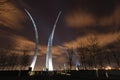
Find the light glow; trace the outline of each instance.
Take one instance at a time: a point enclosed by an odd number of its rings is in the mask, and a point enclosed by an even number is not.
[[[107,70],[111,70],[113,68],[109,66],[108,66],[104,69]]]

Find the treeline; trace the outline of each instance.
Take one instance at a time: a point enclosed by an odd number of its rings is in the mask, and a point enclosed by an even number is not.
[[[67,56],[66,60],[67,58],[68,69],[71,69],[69,70],[73,69],[73,66],[79,67],[81,69],[104,69],[109,66],[110,67],[114,69],[116,69],[120,68],[120,45],[119,47],[120,43],[120,37],[118,37],[118,39],[115,43],[108,45],[100,47],[102,46],[99,46],[99,42],[97,36],[92,36],[88,39],[87,43],[88,41],[88,46],[86,46],[82,43],[78,45],[82,45],[81,46],[75,49],[66,49]],[[75,64],[74,59],[74,55],[76,55],[76,53],[79,59],[79,64],[76,62]]]
[[[20,51],[5,49],[0,49],[0,70],[17,70],[15,69],[20,70],[18,69],[23,70],[25,70],[27,66],[31,65],[30,64],[30,58],[29,51],[25,50]],[[18,53],[24,53],[22,55]]]
[[[111,66],[109,67],[116,69],[120,68],[120,37],[118,37],[117,41],[111,44],[104,46],[100,46],[99,43],[97,36],[94,35],[87,39],[88,45],[87,47],[84,43],[79,44],[77,44],[81,46],[73,49],[66,48],[64,49],[66,54],[68,55],[66,57],[64,56],[66,60],[66,64],[64,65],[64,69],[70,69],[68,70],[74,69],[76,69],[72,67],[75,66],[79,66],[80,69],[97,69],[95,68],[103,69],[107,67],[107,66]],[[16,50],[12,49],[14,50],[8,49],[0,49],[0,70],[16,70],[21,69],[19,70],[24,69],[22,70],[28,69],[29,65],[30,65],[31,61],[32,58],[30,58],[34,56],[32,55],[31,57],[30,54],[31,50]],[[74,62],[74,56],[77,55],[79,61],[78,62]],[[61,65],[60,68],[62,68]],[[58,65],[59,67],[59,62]]]

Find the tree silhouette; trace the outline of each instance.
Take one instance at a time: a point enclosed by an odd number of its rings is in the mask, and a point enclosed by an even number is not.
[[[77,53],[79,56],[79,60],[82,68],[83,66],[83,69],[86,69],[87,67],[87,62],[88,54],[88,50],[84,45],[82,42],[80,45],[82,47],[78,47],[77,49]]]
[[[25,54],[22,55],[21,66],[22,69],[26,69],[24,68],[30,64],[30,56],[26,53],[29,51],[25,50],[22,52]]]
[[[96,61],[96,59],[97,61],[96,56],[99,50],[98,41],[98,39],[96,35],[92,35],[94,36],[90,36],[90,38],[88,38],[89,46],[88,47],[90,58],[90,65],[93,69],[93,67],[96,68],[97,66]]]
[[[12,70],[17,68],[15,67],[19,64],[18,61],[18,55],[14,53],[10,54],[9,54],[8,58],[9,56],[9,61],[8,62],[10,66],[10,70],[11,68]]]
[[[73,69],[72,68],[72,66],[73,62],[72,64],[74,52],[73,49],[68,49],[66,50],[67,52],[67,56],[68,62],[67,62],[69,66],[69,70]]]

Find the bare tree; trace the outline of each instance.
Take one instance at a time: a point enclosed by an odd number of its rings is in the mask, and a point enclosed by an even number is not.
[[[12,54],[9,54],[8,58],[9,58],[7,62],[8,62],[9,65],[11,70],[16,69],[16,68],[18,64],[18,55],[14,53],[10,53]]]
[[[69,66],[69,70],[73,69],[72,68],[72,64],[74,52],[73,49],[67,49],[67,53],[68,55],[67,56],[68,62],[67,62]]]
[[[96,56],[98,52],[99,47],[98,44],[98,39],[96,35],[92,36],[88,39],[89,44],[88,48],[90,57],[90,65],[93,69],[94,66],[96,69],[97,66],[96,61],[96,59],[97,61]]]
[[[111,55],[111,49],[107,49],[109,48],[105,49],[105,54],[104,52],[105,58],[105,59],[110,67],[111,65],[111,57],[110,59]]]
[[[87,54],[88,56],[88,51],[86,47],[81,43],[80,46],[82,47],[78,47],[77,50],[77,54],[79,55],[79,59],[81,66],[82,67],[84,68],[82,69],[86,69],[87,67],[87,56],[88,58]]]
[[[120,57],[119,59],[120,55],[117,54],[119,53],[113,53],[113,58],[114,56],[118,69],[120,66]]]
[[[30,64],[30,56],[26,53],[29,51],[25,50],[22,52],[25,54],[22,55],[21,66],[22,69],[26,69],[24,68]]]
[[[116,45],[117,47],[117,51],[116,49],[114,53],[113,54],[113,58],[114,56],[118,69],[120,66],[120,56],[119,52],[120,54],[119,48],[120,50],[120,35],[119,33],[117,40],[118,44]]]
[[[1,69],[5,69],[4,68],[6,65],[6,57],[7,59],[6,55],[2,54],[0,56],[0,65]]]
[[[7,65],[8,53],[7,55],[8,52],[4,49],[0,49],[0,68],[3,70]]]
[[[103,50],[101,49],[100,48],[96,57],[97,61],[97,63],[101,69],[105,66],[103,64],[104,60],[103,55]]]

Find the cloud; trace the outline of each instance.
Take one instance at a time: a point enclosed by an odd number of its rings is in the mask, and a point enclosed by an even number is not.
[[[65,19],[67,24],[69,25],[67,26],[74,27],[80,27],[87,26],[95,24],[95,17],[89,13],[88,13],[81,11],[76,11],[72,12],[67,15],[66,15]]]
[[[13,4],[10,2],[5,2],[4,4],[0,5],[0,25],[3,24],[8,27],[14,30],[15,30],[23,29],[23,25],[26,23],[22,20],[25,20],[25,16],[24,15],[22,11],[21,13],[21,10]]]
[[[115,10],[114,11],[111,15],[103,17],[99,19],[99,24],[101,24],[103,26],[112,26],[110,25],[115,26],[120,26],[120,6],[116,6]]]
[[[95,34],[88,34],[88,35],[81,37],[80,36],[72,41],[64,43],[64,47],[65,46],[68,48],[72,49],[76,49],[77,47],[81,47],[82,46],[87,47],[89,44],[89,38],[93,36],[95,36]],[[116,41],[117,40],[120,33],[114,33],[116,34],[110,33],[106,34],[96,34],[97,40],[99,46],[103,47],[107,45]]]
[[[68,15],[67,13],[65,17],[66,24],[70,27],[76,28],[85,27],[89,27],[87,26],[91,27],[99,24],[102,28],[103,25],[104,27],[107,26],[114,26],[115,25],[120,26],[120,6],[117,6],[117,4],[113,11],[109,13],[108,12],[108,16],[107,14],[103,16],[96,16],[97,14],[95,16],[95,13],[91,11],[88,10],[90,9],[86,10],[85,10],[78,8],[74,10],[69,11]]]

